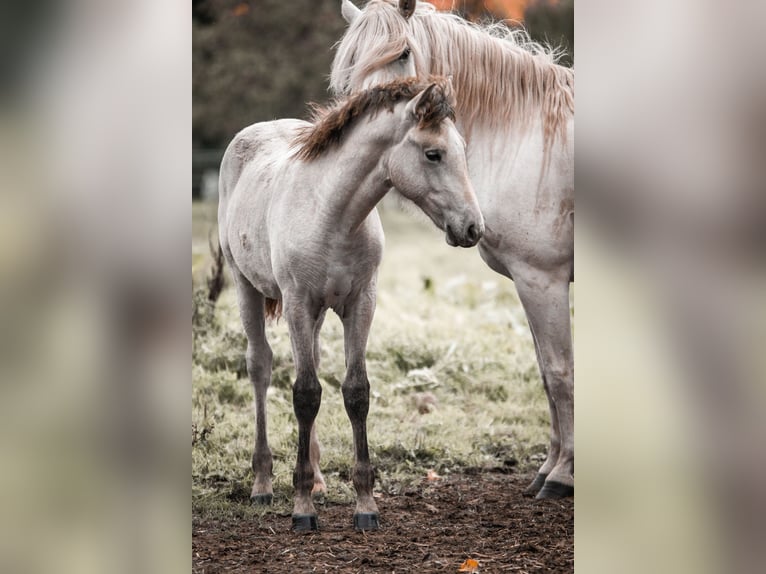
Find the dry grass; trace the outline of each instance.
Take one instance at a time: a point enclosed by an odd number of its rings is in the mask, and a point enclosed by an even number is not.
[[[368,345],[368,369],[372,386],[369,428],[371,454],[378,471],[377,488],[394,494],[425,475],[429,468],[443,476],[469,468],[515,467],[530,470],[541,462],[547,445],[548,406],[539,380],[532,341],[513,284],[486,268],[475,250],[449,248],[440,233],[427,223],[385,205],[382,214],[388,242],[380,274],[378,306]],[[237,515],[264,512],[248,506],[252,475],[250,464],[253,440],[252,390],[245,371],[245,344],[233,288],[225,288],[214,310],[204,306],[194,330],[194,350],[192,370],[192,415],[196,438],[192,450],[193,502],[195,513]],[[318,422],[323,451],[322,466],[328,485],[328,501],[349,502],[355,496],[349,479],[352,462],[351,430],[342,403],[340,387],[344,374],[341,322],[330,312],[322,332],[322,367],[319,375],[325,389]],[[269,339],[274,352],[274,369],[268,404],[271,448],[274,454],[275,507],[268,511],[290,512],[292,491],[291,481],[296,442],[296,426],[291,404],[292,362],[286,324],[282,321],[269,327]],[[201,289],[210,257],[206,233],[215,220],[214,206],[193,205],[192,267]],[[194,298],[202,306],[204,296]]]

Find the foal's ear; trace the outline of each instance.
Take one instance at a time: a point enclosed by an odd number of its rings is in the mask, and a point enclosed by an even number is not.
[[[433,91],[438,87],[437,83],[432,83],[412,99],[406,106],[405,111],[408,115],[418,121],[420,121],[425,115],[431,102],[430,102]]]
[[[455,97],[455,93],[454,86],[452,79],[452,75],[450,75],[442,82],[441,87],[447,100],[454,104]]]
[[[355,19],[361,14],[361,10],[357,7],[349,0],[341,0],[341,9],[342,15],[348,24],[352,24]]]
[[[416,0],[399,0],[399,10],[402,16],[407,19],[414,13],[416,6]]]

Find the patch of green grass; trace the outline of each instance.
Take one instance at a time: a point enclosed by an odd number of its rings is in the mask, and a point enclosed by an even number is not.
[[[396,494],[420,484],[430,468],[442,475],[474,469],[514,466],[525,472],[539,466],[548,444],[548,406],[538,375],[533,344],[513,284],[488,269],[475,250],[451,249],[433,226],[387,207],[382,214],[388,240],[379,277],[378,307],[370,335],[367,358],[371,389],[368,435],[372,460],[377,470],[376,490]],[[268,395],[269,439],[274,458],[274,505],[267,509],[250,507],[249,496],[253,477],[250,468],[254,436],[253,396],[245,365],[246,342],[240,322],[234,289],[226,287],[214,310],[205,306],[200,290],[195,291],[195,324],[193,328],[192,418],[197,434],[192,449],[192,496],[194,514],[256,519],[265,512],[290,513],[292,506],[292,472],[296,454],[297,426],[292,407],[291,387],[294,375],[289,338],[284,320],[268,326],[267,333],[274,354],[272,382]],[[317,422],[322,448],[322,465],[330,502],[351,503],[355,497],[350,478],[353,465],[352,436],[339,387],[345,376],[342,324],[330,311],[323,328],[320,379],[324,390]],[[207,233],[215,219],[213,206],[194,205],[193,278],[201,289],[208,258]],[[425,397],[430,407],[421,409]]]

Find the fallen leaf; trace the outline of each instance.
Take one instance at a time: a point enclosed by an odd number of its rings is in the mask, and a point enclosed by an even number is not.
[[[478,573],[479,563],[475,560],[470,558],[465,560],[461,566],[458,571],[461,572]]]
[[[428,481],[435,481],[440,479],[441,478],[433,469],[429,469],[427,473],[427,477],[426,477]]]

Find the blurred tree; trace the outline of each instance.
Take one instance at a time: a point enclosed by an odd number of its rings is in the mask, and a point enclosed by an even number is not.
[[[327,97],[327,80],[333,55],[332,46],[341,36],[345,27],[338,0],[192,0],[193,14],[193,147],[198,148],[223,148],[237,131],[254,122],[284,117],[305,117],[307,101],[325,101]]]

